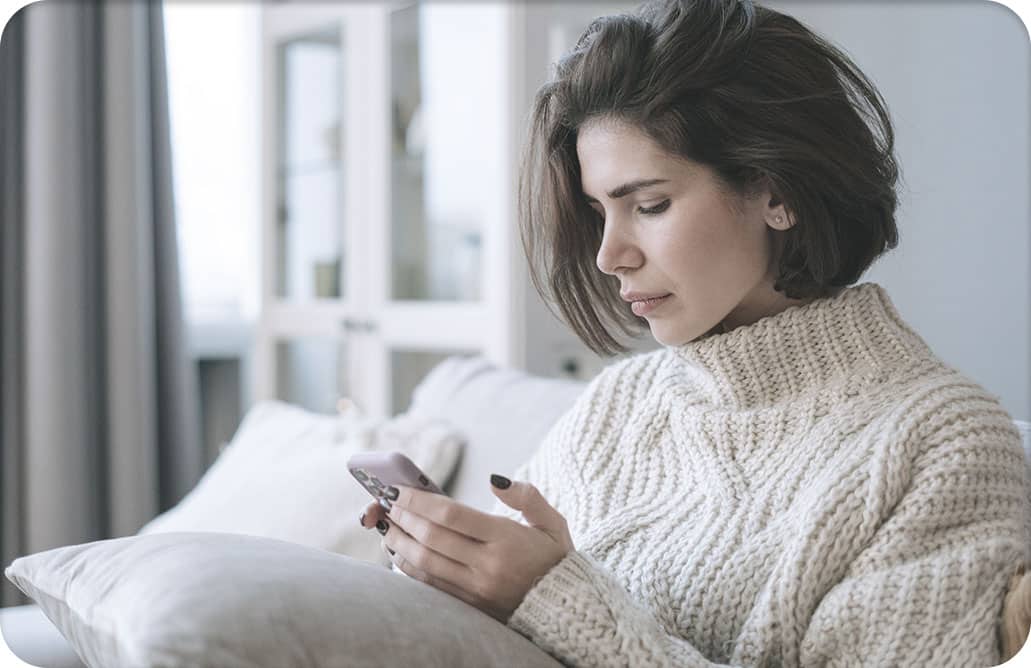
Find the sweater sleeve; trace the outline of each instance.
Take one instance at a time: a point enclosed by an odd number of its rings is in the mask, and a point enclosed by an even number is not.
[[[842,580],[823,595],[806,626],[799,648],[801,665],[843,664],[857,658],[870,665],[994,666],[1000,662],[998,627],[1011,575],[1031,556],[1031,536],[1027,535],[1028,482],[1020,436],[1004,411],[987,409],[981,414],[951,415],[913,462],[910,479],[900,500],[848,568]]]
[[[684,666],[713,667],[727,665],[710,662],[692,645],[683,639],[665,632],[651,614],[630,597],[624,588],[603,567],[581,552],[573,551],[542,578],[527,595],[508,622],[509,626],[567,665],[573,666],[622,667],[645,666]]]
[[[783,603],[781,627],[761,653],[781,665],[880,665],[994,666],[999,662],[997,627],[1009,578],[1029,549],[1025,526],[1028,487],[1019,438],[1003,419],[973,425],[961,422],[939,431],[941,439],[925,448],[910,464],[908,485],[899,481],[900,499],[857,552],[847,548],[854,535],[824,541],[809,567],[820,571],[822,560],[847,552],[859,555],[842,566],[843,576],[831,584]],[[507,623],[568,666],[716,666],[685,639],[667,632],[649,611],[639,604],[604,567],[587,555],[574,550],[535,584]],[[863,497],[887,483],[885,469],[854,489],[852,512],[863,512]],[[819,581],[799,572],[803,580]]]

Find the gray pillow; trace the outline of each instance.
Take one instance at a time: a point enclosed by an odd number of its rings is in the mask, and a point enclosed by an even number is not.
[[[441,591],[368,562],[280,540],[224,533],[190,532],[132,536],[58,548],[16,559],[4,573],[39,605],[89,666],[255,668],[365,666],[490,667],[560,665],[527,639],[487,615]]]

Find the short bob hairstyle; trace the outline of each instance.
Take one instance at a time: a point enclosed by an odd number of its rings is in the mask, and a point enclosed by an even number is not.
[[[627,351],[602,323],[605,319],[630,336],[642,334],[647,326],[619,297],[619,279],[599,272],[595,263],[603,232],[583,195],[576,147],[578,131],[587,121],[603,118],[630,124],[673,155],[710,167],[719,187],[734,203],[765,184],[796,220],[790,229],[774,232],[778,274],[774,287],[792,299],[823,297],[855,282],[880,254],[899,243],[895,219],[899,170],[894,155],[894,131],[882,96],[846,54],[793,18],[746,0],[651,0],[628,14],[595,18],[572,49],[556,63],[553,75],[536,94],[519,179],[520,232],[534,286],[551,309],[554,303],[580,339],[597,354],[612,355]]]

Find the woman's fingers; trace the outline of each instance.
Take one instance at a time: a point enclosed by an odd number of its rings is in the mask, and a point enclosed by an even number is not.
[[[476,566],[475,558],[483,547],[483,543],[444,526],[431,521],[415,513],[394,505],[386,516],[417,542],[446,557],[461,564],[472,567]]]
[[[550,504],[533,484],[520,481],[511,481],[503,476],[491,475],[491,489],[497,498],[509,507],[520,511],[529,526],[539,529],[557,541],[571,549],[572,545],[569,535],[567,523],[563,515]]]
[[[397,486],[398,496],[393,502],[392,507],[395,512],[399,508],[410,512],[469,537],[481,541],[490,540],[497,532],[497,516],[474,509],[447,496],[405,486]]]
[[[368,504],[361,513],[359,519],[360,524],[365,528],[371,528],[375,527],[378,521],[385,520],[386,516],[386,511],[379,503],[374,501]]]
[[[479,607],[479,601],[472,595],[460,588],[417,568],[404,558],[399,552],[395,551],[392,555],[388,553],[391,562],[399,569],[411,577],[443,591],[474,607]]]
[[[468,566],[445,556],[420,543],[389,519],[386,522],[386,529],[383,533],[383,543],[395,553],[390,557],[400,568],[410,575],[437,587],[437,581],[444,581],[471,594],[475,589],[475,574]],[[417,576],[416,573],[432,578],[434,582]],[[413,572],[405,569],[403,565],[409,566]]]

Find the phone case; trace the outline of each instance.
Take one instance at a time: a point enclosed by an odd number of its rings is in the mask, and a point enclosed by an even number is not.
[[[396,500],[396,494],[388,488],[403,485],[440,494],[445,493],[406,456],[399,452],[362,452],[354,455],[348,460],[347,467],[354,478],[375,498],[383,505],[389,509],[391,501]]]

